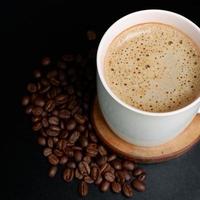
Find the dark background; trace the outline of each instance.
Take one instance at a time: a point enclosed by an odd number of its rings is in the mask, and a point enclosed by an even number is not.
[[[38,3],[34,1],[19,2],[15,5],[9,1],[2,5],[0,10],[3,56],[6,61],[0,68],[6,70],[2,75],[2,88],[4,104],[2,110],[6,109],[5,122],[2,126],[7,125],[5,130],[0,133],[6,137],[2,141],[2,159],[5,170],[1,172],[3,178],[3,190],[8,200],[41,200],[46,199],[51,200],[56,199],[60,200],[81,199],[77,193],[77,182],[75,181],[71,184],[67,184],[63,182],[59,175],[54,179],[47,178],[48,164],[41,154],[41,149],[36,143],[36,136],[32,133],[30,120],[25,115],[20,105],[20,99],[25,91],[25,85],[31,78],[31,71],[37,64],[38,59],[43,55],[55,54],[59,54],[64,51],[75,51],[84,50],[86,43],[85,34],[86,30],[91,29],[96,30],[98,37],[97,44],[102,35],[111,24],[121,17],[132,12],[143,9],[156,8],[164,9],[174,11],[183,15],[200,25],[200,18],[199,14],[200,6],[194,1],[180,2],[171,0],[155,1],[116,1],[108,6],[108,2],[98,1],[76,1],[72,2],[68,1],[57,1],[49,0],[48,2],[42,1]],[[136,193],[134,199],[153,200],[200,200],[200,143],[189,152],[177,159],[160,164],[148,165],[144,166],[148,174],[147,183],[147,190],[144,194]],[[116,195],[111,192],[103,193],[99,192],[95,186],[91,184],[89,194],[86,199],[127,199],[121,195]],[[8,110],[4,105],[9,102]]]

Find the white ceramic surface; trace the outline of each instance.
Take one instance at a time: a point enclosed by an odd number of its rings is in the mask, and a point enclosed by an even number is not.
[[[130,143],[141,146],[152,146],[159,145],[168,141],[176,136],[186,128],[198,112],[200,105],[200,97],[185,107],[175,111],[162,113],[156,113],[143,111],[128,105],[120,100],[110,89],[107,84],[104,77],[104,60],[105,54],[109,45],[116,36],[124,30],[134,25],[149,22],[158,22],[171,25],[181,30],[189,36],[200,48],[200,29],[192,22],[186,18],[178,14],[172,12],[161,10],[144,10],[142,11],[134,12],[120,19],[109,28],[104,35],[99,45],[97,56],[97,92],[99,104],[104,117],[111,129],[120,137]]]

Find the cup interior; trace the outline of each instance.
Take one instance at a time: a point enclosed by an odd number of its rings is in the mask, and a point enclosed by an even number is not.
[[[200,28],[191,21],[183,16],[173,12],[162,10],[142,10],[144,11],[140,11],[129,14],[115,22],[105,33],[99,45],[97,53],[97,69],[98,73],[103,85],[110,95],[117,101],[122,105],[130,109],[138,112],[147,113],[154,115],[154,114],[163,115],[174,114],[172,113],[177,112],[187,108],[186,107],[192,106],[191,104],[195,104],[199,102],[200,102],[200,97],[195,100],[190,104],[185,107],[177,110],[163,113],[153,113],[140,110],[126,104],[119,99],[111,90],[108,86],[105,80],[104,75],[104,61],[105,55],[110,44],[116,36],[117,36],[122,32],[132,26],[139,24],[153,22],[161,23],[173,26],[181,31],[191,38],[196,44],[200,49]]]

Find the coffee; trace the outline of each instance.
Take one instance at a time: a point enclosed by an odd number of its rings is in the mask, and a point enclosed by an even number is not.
[[[119,34],[112,42],[109,47],[106,54],[104,63],[105,77],[107,83],[113,92],[118,97],[127,104],[145,111],[156,112],[166,112],[175,110],[184,107],[196,99],[200,93],[200,50],[190,38],[174,27],[164,24],[152,22],[133,26]]]

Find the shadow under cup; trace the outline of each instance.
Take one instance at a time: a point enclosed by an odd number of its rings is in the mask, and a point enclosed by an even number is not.
[[[161,10],[145,10],[143,11],[139,11],[128,15],[115,22],[105,33],[99,45],[97,56],[97,92],[99,104],[103,115],[107,123],[114,132],[121,138],[130,143],[141,146],[153,146],[162,144],[174,138],[185,129],[196,115],[200,106],[200,98],[198,98],[188,105],[180,109],[174,111],[161,113],[146,112],[133,107],[126,104],[115,95],[108,86],[104,77],[104,60],[106,52],[112,40],[122,32],[128,28],[138,24],[153,22],[167,24],[172,26],[180,30],[192,39],[200,49],[200,29],[192,22],[186,18],[178,14],[172,12]]]

